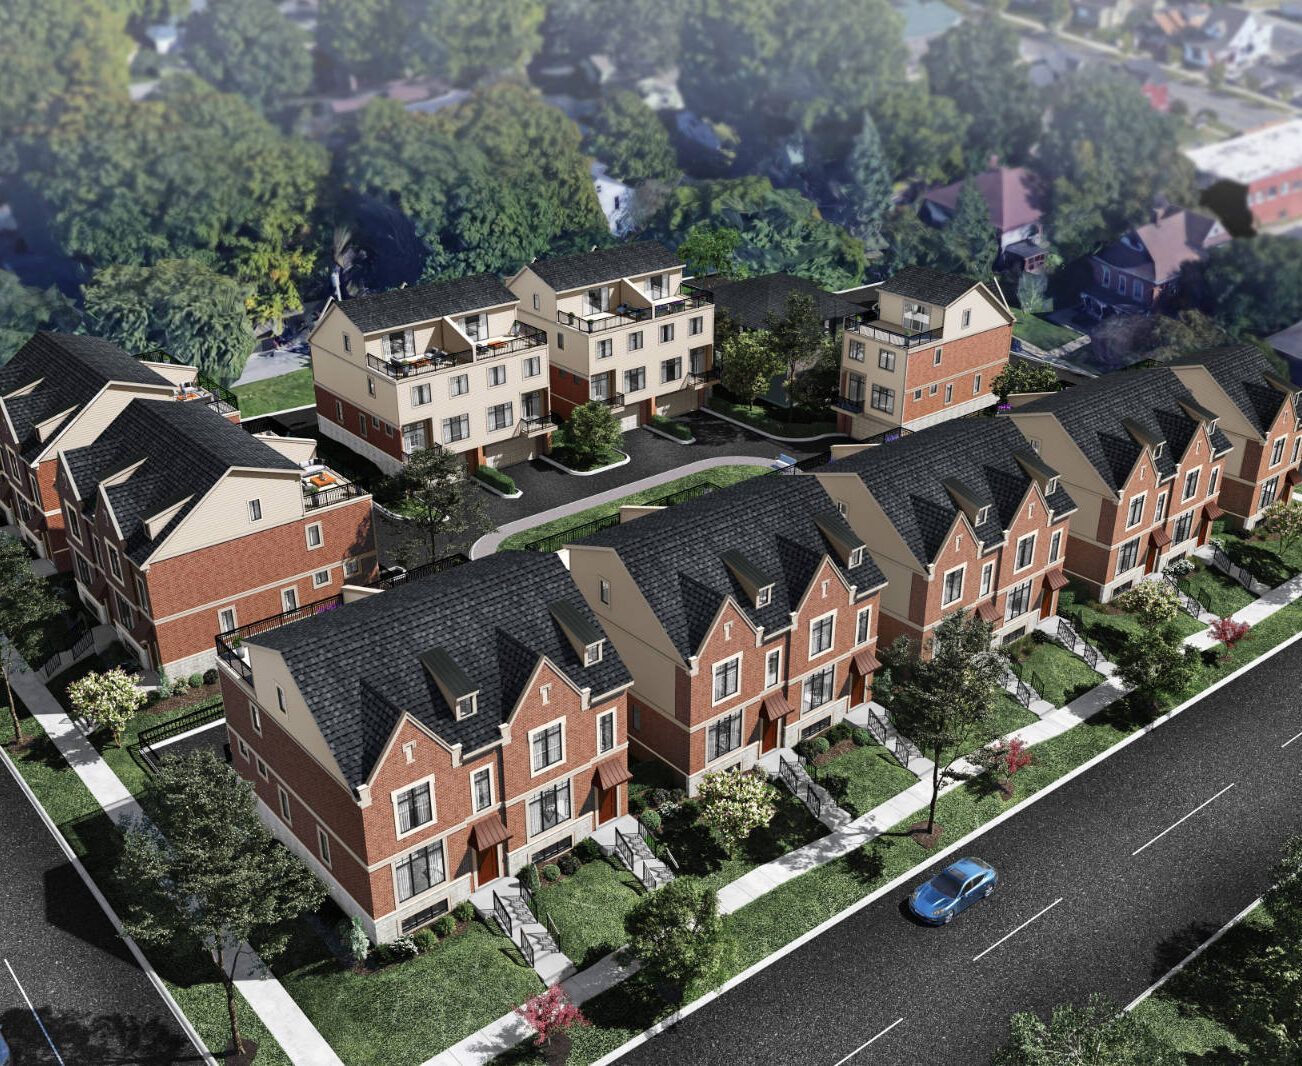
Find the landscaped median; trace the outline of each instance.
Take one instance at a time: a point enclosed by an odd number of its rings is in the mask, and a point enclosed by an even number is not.
[[[725,399],[716,393],[703,409],[706,413],[713,412],[735,421],[766,435],[782,438],[810,438],[837,435],[839,431],[834,421],[819,420],[803,421],[784,421],[775,415],[774,409],[758,404],[739,404]]]

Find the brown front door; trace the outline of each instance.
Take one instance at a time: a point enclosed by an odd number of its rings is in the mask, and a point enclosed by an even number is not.
[[[766,753],[773,750],[777,747],[779,730],[779,719],[766,719],[763,725],[761,753]]]
[[[598,824],[604,823],[616,817],[618,808],[618,787],[601,790],[601,796],[598,815]]]
[[[1058,597],[1057,590],[1050,591],[1046,590],[1041,597],[1041,604],[1040,619],[1046,619],[1056,613],[1057,601]]]
[[[863,703],[865,699],[866,680],[864,675],[857,670],[852,669],[851,674],[851,706],[857,706]]]
[[[478,853],[478,868],[477,877],[478,885],[482,886],[498,878],[499,874],[498,853],[498,844]]]

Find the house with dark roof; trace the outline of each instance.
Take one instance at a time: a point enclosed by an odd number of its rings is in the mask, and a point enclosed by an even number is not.
[[[1270,55],[1274,24],[1243,7],[1217,4],[1212,6],[1203,16],[1197,17],[1179,33],[1177,39],[1182,48],[1185,63],[1196,68],[1207,69],[1218,66],[1235,70]]]
[[[1113,373],[1056,394],[1015,396],[1009,417],[1039,457],[1059,474],[1061,483],[1078,506],[1071,518],[1065,569],[1102,602],[1186,555],[1209,538],[1213,522],[1223,514],[1218,499],[1231,442],[1220,426],[1220,414],[1203,405],[1172,369],[1163,367]]]
[[[1256,525],[1265,509],[1278,498],[1289,498],[1302,473],[1302,390],[1280,375],[1260,348],[1249,344],[1202,351],[1172,362],[1171,370],[1203,406],[1217,413],[1221,430],[1231,443],[1218,502],[1235,525],[1248,530]]]
[[[1042,184],[1034,172],[1024,167],[1002,167],[996,166],[970,178],[985,201],[999,241],[1000,255],[999,266],[1038,272],[1044,265],[1048,251],[1042,218],[1044,195]],[[920,198],[919,215],[932,224],[942,228],[949,223],[957,209],[958,198],[966,182],[960,181],[925,191]]]
[[[1068,523],[1077,508],[1055,468],[1033,451],[1014,424],[1004,419],[978,418],[942,424],[885,445],[837,448],[833,461],[814,474],[857,535],[869,545],[888,582],[881,598],[880,638],[887,643],[903,635],[925,649],[938,623],[958,609],[972,610],[992,626],[994,641],[1012,640],[1032,630],[1040,619],[1056,614],[1058,593],[1067,583],[1063,573]]]
[[[706,772],[753,766],[762,758],[830,727],[869,699],[876,663],[877,603],[885,579],[869,551],[813,477],[765,475],[655,514],[634,518],[567,548],[572,576],[634,677],[629,706],[629,743],[634,755],[661,760],[694,793]]]
[[[581,254],[541,259],[527,265],[506,283],[520,302],[520,317],[552,338],[550,388],[555,412],[561,416],[592,400],[611,406],[625,431],[644,424],[656,415],[674,416],[696,409],[714,374],[714,308],[709,294],[683,289],[683,261],[657,240],[631,241]]]
[[[626,694],[631,679],[619,653],[554,553],[501,553],[280,625],[255,627],[240,641],[228,640],[220,671],[234,768],[256,789],[261,813],[278,837],[307,862],[347,914],[359,917],[372,940],[386,942],[430,922],[473,894],[490,898],[529,862],[547,862],[627,811]]]
[[[184,677],[214,664],[213,637],[218,632],[337,594],[345,583],[369,581],[375,569],[370,495],[315,460],[315,440],[252,435],[205,405],[136,396],[88,443],[60,449],[55,483],[79,598],[102,624],[112,624],[146,670]]]
[[[17,524],[25,541],[43,558],[51,560],[60,572],[70,570],[71,560],[55,485],[58,450],[89,445],[130,401],[136,397],[198,401],[209,404],[238,420],[238,411],[198,385],[194,367],[137,359],[109,341],[89,336],[40,331],[32,336],[0,371],[0,452],[3,456],[3,474],[0,478],[0,505],[9,524]]]
[[[397,472],[412,452],[436,446],[462,454],[470,468],[511,466],[548,449],[552,427],[548,389],[549,357],[547,333],[519,319],[517,297],[493,274],[480,274],[328,302],[310,335],[318,423],[325,434],[389,473]]]
[[[847,320],[843,338],[837,428],[858,441],[883,440],[977,412],[997,402],[990,383],[1009,362],[1014,316],[1003,299],[982,281],[915,265],[904,269],[885,282],[837,294],[861,307],[858,315]]]
[[[1151,308],[1159,302],[1168,286],[1176,282],[1184,264],[1204,258],[1210,249],[1231,239],[1230,235],[1217,218],[1182,209],[1172,208],[1164,211],[1156,211],[1151,222],[1137,227],[1093,254],[1089,260],[1095,283],[1082,292],[1082,301],[1086,311],[1098,318],[1112,312]]]

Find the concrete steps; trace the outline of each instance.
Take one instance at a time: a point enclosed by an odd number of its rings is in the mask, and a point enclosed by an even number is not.
[[[515,878],[500,878],[472,894],[471,901],[480,917],[491,926],[495,926],[519,948],[521,953],[544,982],[549,985],[565,980],[577,971],[577,967],[558,947],[550,931],[535,917],[526,900],[520,884]]]
[[[666,884],[675,879],[675,873],[668,865],[655,855],[642,835],[643,831],[638,819],[631,815],[625,815],[605,823],[597,828],[592,837],[608,856],[614,856],[637,877],[647,891],[651,891]]]
[[[838,805],[830,793],[810,777],[803,764],[793,750],[788,748],[778,748],[762,757],[759,764],[770,777],[781,781],[807,808],[816,818],[830,830],[837,831],[850,823],[852,817]]]

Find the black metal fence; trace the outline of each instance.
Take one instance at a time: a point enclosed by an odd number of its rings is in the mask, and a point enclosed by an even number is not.
[[[138,737],[140,755],[150,772],[156,772],[158,767],[157,756],[153,749],[155,745],[192,730],[224,719],[224,706],[220,698],[206,705],[199,707],[171,721],[140,730]]]
[[[1101,658],[1100,653],[1082,637],[1068,620],[1059,615],[1055,632],[1055,639],[1069,651],[1076,655],[1092,668],[1096,670]]]
[[[457,553],[429,563],[381,578],[377,583],[379,588],[386,590],[440,573],[470,561],[468,556],[462,553]]]
[[[1211,545],[1213,556],[1213,566],[1227,575],[1237,582],[1248,591],[1253,591],[1256,580],[1254,575],[1243,567],[1232,561],[1228,555],[1220,545],[1213,541]]]

